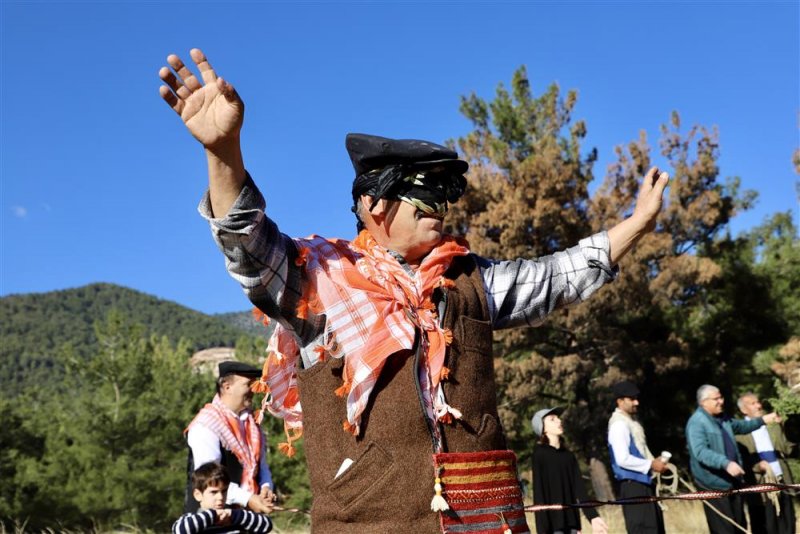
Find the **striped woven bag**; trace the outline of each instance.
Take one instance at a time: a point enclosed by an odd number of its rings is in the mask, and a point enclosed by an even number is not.
[[[445,533],[461,533],[516,534],[529,533],[524,511],[521,489],[517,478],[516,457],[511,450],[467,453],[440,453],[432,455],[437,476],[436,489],[446,503],[434,508],[440,512],[441,529]]]

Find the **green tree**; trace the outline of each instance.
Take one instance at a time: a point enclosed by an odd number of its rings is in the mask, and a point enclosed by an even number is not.
[[[723,268],[709,253],[733,216],[750,205],[755,194],[739,191],[737,179],[721,180],[718,164],[719,148],[717,131],[697,126],[683,133],[677,112],[663,128],[660,141],[661,155],[668,161],[671,178],[669,198],[656,227],[620,264],[621,277],[584,304],[552,314],[543,329],[523,329],[498,335],[495,366],[500,387],[499,404],[504,427],[522,461],[528,457],[531,440],[529,420],[535,410],[546,405],[567,404],[580,407],[565,414],[568,437],[586,455],[605,455],[605,426],[611,407],[609,385],[626,376],[642,384],[644,405],[663,418],[657,427],[667,429],[659,438],[676,451],[683,451],[681,431],[686,415],[676,404],[690,410],[695,372],[710,361],[727,363],[716,345],[707,355],[698,350],[696,336],[707,322],[706,297]],[[641,177],[651,165],[651,149],[643,133],[638,140],[616,150],[618,160],[610,168],[598,192],[590,200],[588,188],[597,151],[581,148],[587,125],[571,118],[578,98],[573,90],[562,97],[559,88],[552,84],[542,96],[533,97],[524,67],[515,72],[508,91],[501,83],[492,102],[473,95],[462,99],[461,111],[473,123],[473,131],[456,142],[470,164],[468,192],[449,218],[449,230],[467,237],[473,251],[492,258],[537,257],[571,246],[592,232],[608,228],[632,212]],[[658,394],[669,389],[670,396]]]
[[[32,527],[88,527],[96,524],[109,526],[131,524],[143,527],[165,528],[181,513],[186,474],[185,470],[187,451],[181,431],[214,389],[211,377],[192,372],[188,365],[190,353],[188,342],[182,341],[175,346],[165,338],[142,337],[143,327],[128,323],[120,312],[111,312],[105,322],[95,325],[99,349],[87,359],[66,351],[59,356],[67,374],[63,384],[34,399],[23,414],[32,423],[27,429],[44,442],[39,451],[29,451],[17,461],[16,492],[28,491],[28,495],[16,495],[12,502],[27,501],[27,506],[11,510],[13,517],[29,520]]]

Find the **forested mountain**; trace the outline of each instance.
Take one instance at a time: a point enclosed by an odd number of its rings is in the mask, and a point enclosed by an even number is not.
[[[183,431],[201,406],[214,396],[214,377],[192,371],[190,361],[193,351],[214,346],[235,347],[237,359],[255,363],[264,352],[267,331],[248,311],[211,316],[130,289],[109,284],[93,284],[84,287],[46,293],[8,296],[0,299],[0,425],[0,522],[0,532],[24,523],[27,531],[89,529],[100,531],[95,525],[113,526],[123,524],[165,532],[182,509],[187,451]],[[272,471],[281,474],[276,487],[289,506],[310,507],[310,494],[300,445],[299,460],[271,455]],[[272,449],[282,438],[282,425],[270,417],[265,427]],[[50,490],[59,486],[58,497]]]
[[[260,322],[255,320],[251,311],[244,311],[240,312],[234,312],[215,314],[213,317],[220,320],[229,325],[259,337],[265,337],[270,330],[265,330],[265,326]]]
[[[103,321],[112,309],[117,310],[131,322],[143,326],[146,334],[165,336],[174,343],[183,337],[193,350],[216,346],[233,347],[241,336],[258,333],[259,325],[252,320],[248,312],[210,316],[169,301],[114,284],[96,283],[82,287],[43,293],[12,295],[0,299],[0,387],[5,395],[13,395],[32,382],[51,380],[61,375],[61,370],[54,363],[54,353],[68,346],[79,357],[85,358],[96,349],[97,342],[94,325],[97,321]]]

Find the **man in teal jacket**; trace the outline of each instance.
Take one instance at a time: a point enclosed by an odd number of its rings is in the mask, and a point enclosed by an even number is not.
[[[717,387],[706,384],[697,389],[698,408],[687,422],[686,429],[687,442],[690,456],[690,467],[696,482],[701,488],[709,490],[728,490],[741,485],[743,470],[741,466],[742,462],[734,438],[734,434],[747,434],[766,424],[781,421],[775,412],[751,420],[733,419],[723,415],[724,398]],[[746,527],[746,523],[741,496],[733,495],[706,501],[711,506],[705,506],[704,509],[710,532],[735,534],[741,531],[733,523]]]

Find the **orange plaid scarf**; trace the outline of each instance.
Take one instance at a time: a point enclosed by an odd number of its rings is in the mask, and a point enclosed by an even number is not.
[[[436,398],[441,381],[449,372],[444,366],[446,347],[452,340],[452,333],[441,328],[432,298],[435,288],[453,283],[443,277],[454,258],[469,254],[468,244],[448,235],[426,256],[415,273],[411,274],[365,230],[354,241],[328,240],[316,236],[294,240],[298,250],[297,266],[305,266],[307,284],[297,311],[299,317],[306,318],[309,311],[326,316],[324,344],[313,349],[317,362],[329,357],[345,357],[342,386],[335,391],[338,396],[347,396],[347,416],[342,428],[358,436],[361,415],[366,407],[372,390],[387,358],[399,350],[412,350],[417,330],[425,334],[421,341],[426,349],[423,365],[427,366],[431,398]],[[262,407],[284,420],[288,442],[280,445],[280,450],[290,456],[295,452],[290,443],[302,434],[302,412],[297,387],[296,371],[300,350],[294,333],[278,324],[269,342],[262,378],[255,386],[256,391],[267,392]],[[443,421],[460,415],[457,411],[439,403],[436,413]]]
[[[259,488],[256,480],[258,473],[262,443],[262,435],[260,429],[253,416],[249,415],[244,421],[244,431],[242,432],[241,420],[223,403],[217,393],[212,401],[201,409],[186,429],[186,433],[194,425],[198,423],[213,431],[219,438],[222,446],[233,453],[242,467],[242,474],[241,481],[236,481],[240,486],[254,493],[258,493]]]

